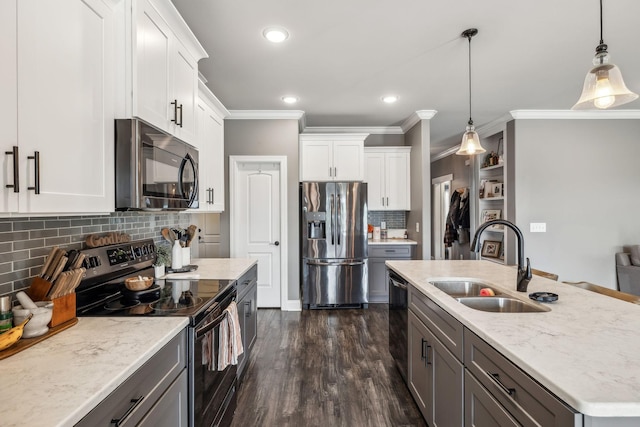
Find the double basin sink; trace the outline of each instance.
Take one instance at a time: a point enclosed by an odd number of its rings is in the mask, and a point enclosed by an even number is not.
[[[487,284],[468,280],[451,280],[430,281],[430,284],[454,298],[459,302],[473,309],[487,312],[508,313],[546,312],[551,310],[549,308],[531,303],[525,302],[516,298],[507,295],[503,295],[500,291]],[[481,289],[487,289],[493,292],[493,296],[485,296],[481,295]]]

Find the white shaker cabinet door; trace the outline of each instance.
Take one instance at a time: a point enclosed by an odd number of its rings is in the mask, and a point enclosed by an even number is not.
[[[18,160],[13,154],[18,147],[17,124],[17,66],[16,62],[17,52],[17,41],[16,0],[3,1],[0,10],[0,50],[3,54],[3,58],[0,64],[0,114],[0,148],[4,153],[9,152],[13,153],[2,155],[2,172],[0,206],[0,212],[15,212],[18,208],[18,193],[19,187],[15,188],[16,180],[14,174]],[[7,185],[12,186],[7,189]]]
[[[368,209],[371,211],[385,209],[385,198],[386,196],[384,175],[385,157],[385,153],[374,153],[365,151],[365,181],[368,185]]]
[[[300,173],[301,181],[329,181],[334,180],[333,151],[333,145],[332,141],[303,141],[300,146],[301,152]]]
[[[199,174],[200,181],[199,186],[199,211],[216,212],[224,212],[224,134],[223,119],[215,114],[210,108],[199,101],[197,105],[198,117]]]
[[[198,68],[197,63],[181,45],[178,41],[175,41],[177,48],[173,53],[173,96],[172,101],[177,101],[179,106],[178,115],[178,122],[173,122],[174,133],[177,137],[190,144],[197,145],[196,136],[196,125],[197,117],[196,106],[198,90]]]
[[[134,47],[135,57],[133,99],[133,115],[141,118],[153,125],[168,132],[173,132],[170,128],[170,120],[175,118],[179,114],[177,105],[171,105],[172,100],[170,72],[171,50],[171,30],[152,4],[145,0],[136,3],[137,11],[137,19],[134,37]]]
[[[101,212],[112,211],[114,207],[113,177],[114,103],[114,12],[107,2],[99,0],[18,0],[18,128],[21,182],[19,208],[21,212]]]
[[[334,141],[333,151],[334,173],[334,180],[339,181],[363,181],[364,177],[364,154],[363,150],[364,144],[362,141]]]
[[[394,210],[410,210],[410,166],[409,153],[401,152],[397,153],[387,153],[385,160],[385,186],[386,190],[385,209]]]

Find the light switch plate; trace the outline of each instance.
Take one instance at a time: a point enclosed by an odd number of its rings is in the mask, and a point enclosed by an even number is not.
[[[530,232],[546,232],[546,223],[530,223]]]
[[[419,233],[420,231],[420,226],[419,222],[416,222],[416,232]]]

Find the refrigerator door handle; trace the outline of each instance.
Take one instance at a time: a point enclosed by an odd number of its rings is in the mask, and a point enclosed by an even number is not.
[[[331,197],[330,206],[331,216],[330,214],[331,234],[331,243],[332,247],[335,244],[334,239],[335,235],[334,218],[335,218],[334,211],[334,196],[332,193]]]
[[[337,220],[336,218],[337,226],[337,242],[339,246],[341,244],[340,240],[341,232],[341,225],[340,221],[341,215],[341,209],[340,196],[338,193],[337,198]]]
[[[353,266],[362,265],[366,263],[364,261],[346,262],[334,262],[312,261],[307,261],[308,266],[309,265],[322,266]]]

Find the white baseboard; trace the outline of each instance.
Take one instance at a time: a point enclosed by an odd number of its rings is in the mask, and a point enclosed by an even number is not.
[[[281,308],[282,311],[301,311],[302,309],[301,301],[298,299],[294,300],[287,300],[286,302]]]

